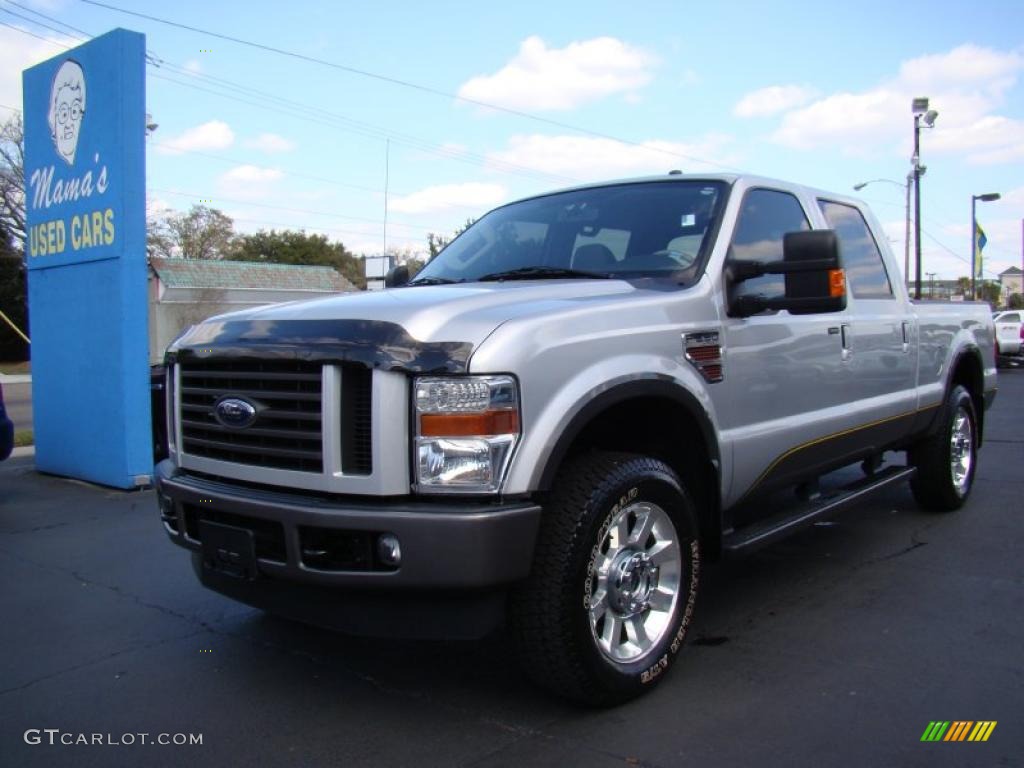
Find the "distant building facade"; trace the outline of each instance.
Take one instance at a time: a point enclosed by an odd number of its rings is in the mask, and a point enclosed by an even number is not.
[[[167,346],[182,330],[213,315],[275,303],[300,300],[359,290],[332,267],[207,260],[151,258],[149,286],[150,363],[160,362]]]
[[[1022,278],[1024,278],[1024,272],[1018,267],[1014,266],[1007,269],[999,274],[999,278],[1002,289],[1002,296],[1004,304],[1008,302],[1009,298],[1012,294],[1020,294],[1024,293],[1024,287],[1022,287]]]

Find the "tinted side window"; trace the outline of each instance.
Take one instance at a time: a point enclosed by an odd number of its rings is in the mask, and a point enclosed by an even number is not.
[[[780,261],[783,256],[783,238],[786,233],[811,229],[799,200],[789,193],[764,189],[755,189],[747,192],[742,205],[730,249],[731,258],[740,261]],[[780,275],[766,275],[745,281],[737,286],[735,295],[759,295],[769,297],[775,297],[784,295],[784,277]]]
[[[854,296],[860,298],[893,298],[893,293],[878,246],[860,211],[855,207],[819,199],[819,205],[828,223],[837,232],[843,264]]]

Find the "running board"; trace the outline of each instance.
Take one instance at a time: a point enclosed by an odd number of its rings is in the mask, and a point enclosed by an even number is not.
[[[781,516],[777,516],[726,535],[723,542],[723,553],[728,556],[744,554],[779,540],[822,519],[831,517],[871,494],[896,483],[910,479],[916,471],[914,467],[893,466],[841,488],[831,491],[812,501],[801,504],[793,511]]]

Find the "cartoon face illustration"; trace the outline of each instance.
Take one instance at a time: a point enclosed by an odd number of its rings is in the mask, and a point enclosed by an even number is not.
[[[84,73],[80,65],[75,61],[70,59],[63,62],[57,71],[52,84],[48,117],[49,127],[58,153],[69,165],[73,165],[86,104],[86,87]]]

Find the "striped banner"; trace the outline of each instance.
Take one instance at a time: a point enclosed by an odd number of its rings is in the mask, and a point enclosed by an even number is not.
[[[924,742],[935,742],[939,741],[956,742],[970,741],[975,742],[988,741],[998,721],[931,721],[928,725],[920,740]]]

